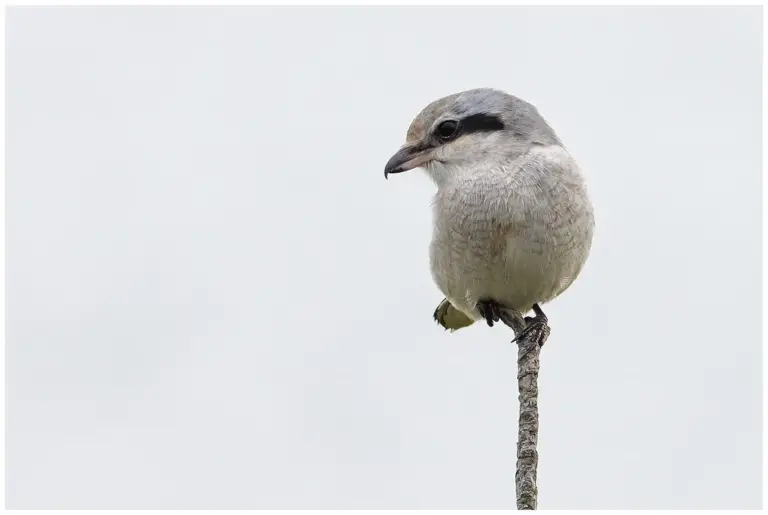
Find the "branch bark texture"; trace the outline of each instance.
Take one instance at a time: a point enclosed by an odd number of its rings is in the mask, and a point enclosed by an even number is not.
[[[516,473],[515,477],[516,487],[517,509],[537,510],[538,491],[537,486],[537,472],[538,458],[537,445],[539,424],[538,407],[538,388],[537,383],[540,363],[539,359],[540,349],[550,334],[550,327],[546,323],[529,330],[518,342],[518,369],[517,373],[519,398],[519,412]],[[501,317],[503,322],[514,330],[515,335],[519,335],[527,325],[519,313],[506,311]]]

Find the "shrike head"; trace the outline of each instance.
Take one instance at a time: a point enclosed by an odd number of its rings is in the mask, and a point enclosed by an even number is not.
[[[495,89],[482,88],[462,92],[439,99],[426,106],[410,125],[407,133],[405,145],[391,157],[385,167],[385,178],[390,174],[399,173],[419,167],[425,168],[429,175],[439,184],[453,174],[508,161],[524,153],[533,145],[561,144],[553,131],[532,105],[518,98]]]

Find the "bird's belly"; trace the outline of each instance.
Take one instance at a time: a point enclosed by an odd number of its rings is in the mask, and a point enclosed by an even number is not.
[[[433,278],[443,293],[453,305],[474,319],[480,318],[475,308],[478,300],[493,300],[505,306],[525,313],[529,311],[534,303],[544,303],[554,298],[567,288],[582,268],[588,252],[588,246],[582,245],[572,237],[568,243],[556,240],[542,242],[523,231],[513,235],[497,235],[491,230],[485,231],[474,229],[468,234],[451,227],[435,231],[430,253]]]

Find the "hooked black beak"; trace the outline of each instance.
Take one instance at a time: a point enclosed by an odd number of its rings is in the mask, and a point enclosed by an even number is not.
[[[407,145],[403,147],[391,157],[385,166],[384,175],[386,180],[388,175],[407,171],[417,167],[425,163],[431,159],[429,156],[429,150],[417,145]]]

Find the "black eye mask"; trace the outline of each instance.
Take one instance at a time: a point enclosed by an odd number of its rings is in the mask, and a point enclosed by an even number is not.
[[[499,116],[485,113],[479,113],[467,116],[459,120],[446,120],[439,124],[435,130],[435,136],[438,141],[443,142],[451,141],[461,135],[480,132],[491,132],[504,130],[505,126],[503,122]]]

